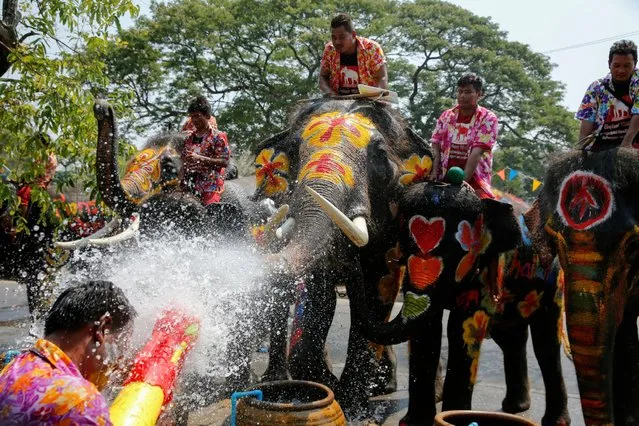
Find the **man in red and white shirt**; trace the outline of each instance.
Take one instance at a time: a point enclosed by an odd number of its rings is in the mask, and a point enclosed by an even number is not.
[[[331,35],[332,41],[326,44],[321,61],[319,81],[320,91],[330,96],[340,95],[359,94],[358,84],[362,84],[387,89],[387,72],[385,56],[379,44],[366,38],[358,36],[354,30],[351,18],[346,14],[338,14],[331,22]]]

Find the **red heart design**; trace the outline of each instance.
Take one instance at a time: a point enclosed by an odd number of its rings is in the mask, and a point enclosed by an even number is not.
[[[411,255],[408,260],[408,270],[411,283],[415,286],[416,289],[423,290],[436,283],[443,270],[443,260],[439,257],[428,256],[423,258],[421,257]]]
[[[429,220],[422,216],[418,215],[412,217],[409,222],[409,229],[413,239],[423,253],[427,254],[439,245],[443,237],[445,229],[445,222],[444,218],[436,217]]]

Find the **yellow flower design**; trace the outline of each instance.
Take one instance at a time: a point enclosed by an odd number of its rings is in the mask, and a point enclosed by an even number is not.
[[[341,152],[328,149],[323,149],[312,154],[309,160],[302,168],[298,177],[299,182],[306,180],[313,180],[317,179],[326,180],[336,185],[340,186],[345,185],[349,187],[353,187],[355,182],[352,168],[345,163]]]
[[[149,195],[159,184],[161,175],[161,168],[160,159],[164,152],[173,148],[165,147],[161,149],[153,148],[145,149],[136,155],[127,165],[125,175],[122,179],[122,184],[125,190],[133,200],[138,201]]]
[[[284,193],[288,190],[289,186],[288,182],[290,169],[290,162],[287,155],[282,152],[277,152],[272,148],[264,148],[258,155],[255,160],[256,174],[256,183],[258,188],[264,188],[264,193],[268,196]]]
[[[421,157],[416,154],[414,154],[402,163],[401,176],[399,180],[402,185],[406,186],[423,181],[428,178],[432,168],[432,159],[428,156]]]
[[[371,132],[374,131],[375,127],[370,119],[360,113],[329,112],[311,118],[308,124],[305,128],[302,134],[302,138],[310,145],[318,147],[327,147],[336,146],[344,140],[349,142],[359,149],[364,148],[369,144],[371,137]]]
[[[474,357],[475,354],[478,354],[482,342],[486,335],[490,318],[487,313],[481,310],[475,312],[473,316],[465,320],[462,325],[464,330],[463,335],[463,339],[467,347],[467,352],[470,357]]]

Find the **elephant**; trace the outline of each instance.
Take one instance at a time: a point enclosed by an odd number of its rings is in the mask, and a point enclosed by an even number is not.
[[[560,364],[562,295],[557,262],[542,266],[536,249],[533,245],[521,211],[515,211],[511,205],[490,199],[481,200],[466,186],[445,185],[434,183],[417,183],[402,191],[398,205],[399,228],[398,244],[393,253],[396,264],[393,269],[403,269],[404,306],[400,315],[389,324],[371,324],[364,314],[360,317],[362,332],[367,338],[382,344],[390,344],[410,339],[408,412],[399,424],[406,425],[432,424],[435,414],[435,380],[440,354],[443,309],[450,310],[447,328],[449,346],[448,363],[442,398],[442,410],[470,409],[482,341],[489,333],[503,351],[507,390],[501,409],[507,412],[520,412],[529,409],[530,399],[526,360],[526,344],[530,325],[535,353],[541,368],[546,390],[546,411],[541,424],[568,424],[567,396]],[[350,302],[358,306],[357,312],[366,312],[365,300]]]
[[[126,219],[134,213],[139,214],[139,221],[129,226],[139,227],[141,234],[149,236],[164,232],[168,227],[184,235],[205,234],[228,234],[239,237],[248,235],[249,221],[261,221],[268,212],[251,201],[240,186],[232,182],[226,182],[221,201],[205,207],[193,196],[179,190],[179,176],[182,165],[179,153],[185,137],[185,133],[165,134],[151,138],[142,150],[133,157],[127,165],[125,173],[120,180],[117,159],[118,140],[115,115],[111,106],[105,100],[97,100],[94,106],[94,112],[98,122],[98,140],[96,162],[97,185],[105,204]],[[236,176],[236,169],[234,165],[228,172]],[[127,237],[135,233],[124,231]],[[95,238],[90,241],[95,244]]]
[[[637,284],[637,255],[639,204],[632,195],[639,181],[639,152],[629,148],[614,148],[600,152],[574,151],[563,154],[552,162],[546,175],[545,182],[532,213],[527,217],[536,246],[544,247],[547,259],[557,254],[565,275],[565,305],[567,330],[574,362],[584,418],[587,425],[639,425],[639,346],[637,328],[637,318],[639,314],[639,290]]]
[[[277,231],[280,243],[270,256],[273,266],[272,279],[276,288],[289,289],[288,296],[278,302],[272,316],[269,364],[264,379],[291,377],[323,383],[335,390],[337,399],[351,418],[366,410],[370,392],[382,393],[393,388],[393,352],[368,342],[355,327],[350,330],[346,364],[339,380],[333,373],[324,356],[326,338],[336,306],[336,285],[349,282],[353,276],[367,283],[361,294],[369,303],[374,318],[382,322],[389,314],[399,287],[398,277],[387,277],[385,256],[395,235],[393,204],[399,187],[425,179],[432,165],[432,155],[429,145],[411,131],[395,109],[384,103],[361,99],[318,99],[299,105],[290,115],[290,128],[261,142],[256,151],[256,189],[254,199],[272,198],[277,205],[290,205],[289,217]],[[292,335],[287,346],[286,327],[291,301],[296,301]],[[388,385],[389,389],[371,390],[368,385],[371,378],[380,376],[380,388]],[[322,209],[332,210],[331,218]]]

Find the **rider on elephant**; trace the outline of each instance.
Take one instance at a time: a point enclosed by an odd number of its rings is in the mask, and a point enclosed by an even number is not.
[[[498,135],[498,120],[495,114],[486,108],[478,105],[478,101],[482,94],[482,81],[480,77],[471,73],[462,76],[457,83],[457,97],[458,105],[443,112],[439,118],[431,139],[434,157],[432,170],[430,176],[431,180],[444,180],[450,167],[458,166],[465,171],[465,180],[476,192],[480,198],[495,198],[491,190],[492,162],[492,150]]]
[[[634,42],[627,40],[621,40],[614,43],[610,49],[608,62],[610,73],[604,77],[593,82],[588,88],[575,117],[581,121],[579,140],[582,148],[588,148],[593,151],[598,151],[616,146],[637,147],[639,142],[636,136],[639,131],[639,72],[636,67],[637,61],[637,47]]]
[[[331,20],[331,37],[332,41],[326,44],[321,60],[319,82],[320,91],[328,96],[359,94],[358,83],[386,89],[388,84],[387,79],[387,73],[386,60],[381,46],[376,42],[357,35],[354,29],[351,17],[341,12]]]
[[[195,194],[205,206],[219,202],[224,188],[224,174],[230,158],[230,151],[226,134],[212,127],[210,123],[211,113],[211,107],[204,97],[200,96],[192,100],[188,108],[190,119],[194,125],[194,129],[185,140],[181,155],[184,165],[181,182],[182,188]]]

